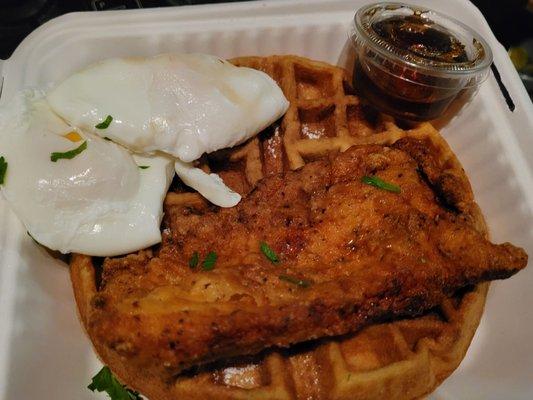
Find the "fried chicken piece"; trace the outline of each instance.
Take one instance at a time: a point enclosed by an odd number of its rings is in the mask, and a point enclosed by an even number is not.
[[[495,245],[486,240],[471,224],[464,210],[475,205],[461,179],[440,170],[422,142],[412,139],[402,139],[390,147],[374,145],[349,148],[346,152],[310,163],[299,170],[266,178],[234,208],[220,210],[197,197],[195,206],[188,200],[186,206],[169,195],[166,207],[164,238],[159,249],[104,261],[98,293],[93,298],[87,324],[91,338],[107,351],[149,374],[171,377],[189,367],[224,357],[256,353],[271,346],[287,346],[297,342],[356,331],[366,325],[397,317],[417,315],[435,306],[462,287],[487,280],[507,278],[527,265],[527,255],[523,250],[507,243]],[[363,176],[375,176],[400,188],[399,194],[361,182]],[[274,263],[261,250],[261,243],[266,243],[280,260]],[[212,268],[203,262],[210,252],[218,257]],[[198,263],[190,262],[196,252],[200,255]]]

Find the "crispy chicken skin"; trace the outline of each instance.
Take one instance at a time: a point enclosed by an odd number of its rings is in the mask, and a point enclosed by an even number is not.
[[[170,377],[191,366],[224,357],[255,353],[271,346],[287,346],[296,342],[355,331],[368,324],[396,317],[417,315],[433,307],[462,287],[487,280],[507,278],[527,265],[527,255],[523,250],[506,243],[494,246],[472,226],[465,210],[475,206],[466,182],[438,168],[423,142],[404,138],[389,147],[376,145],[353,147],[342,153],[309,163],[299,170],[265,178],[234,208],[222,209],[209,205],[198,198],[195,206],[182,206],[170,196],[165,209],[163,242],[159,248],[120,258],[107,259],[103,262],[98,291],[92,300],[87,325],[91,338],[135,368],[141,368],[148,374]],[[362,176],[376,176],[401,188],[400,194],[384,190],[361,182]],[[280,263],[272,263],[260,250],[260,242],[266,242],[279,256]],[[201,263],[209,252],[218,254],[213,270],[204,270]],[[199,264],[192,269],[188,262],[195,251],[199,254]],[[237,188],[228,174],[227,182]]]

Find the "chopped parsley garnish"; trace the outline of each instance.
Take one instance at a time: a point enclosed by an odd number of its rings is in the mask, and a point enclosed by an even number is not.
[[[309,287],[311,284],[311,282],[307,280],[298,278],[292,276],[286,275],[279,275],[279,279],[288,282],[299,286],[305,288]]]
[[[363,176],[361,180],[364,183],[378,188],[384,190],[391,192],[398,193],[402,192],[401,191],[400,187],[394,184],[387,182],[383,181],[383,180],[376,176]]]
[[[199,254],[196,250],[192,255],[190,259],[188,264],[191,269],[193,269],[198,265],[199,259]]]
[[[105,120],[96,125],[95,124],[95,128],[100,129],[104,129],[108,128],[113,119],[114,118],[110,115],[108,115],[105,119]]]
[[[1,156],[0,159],[0,185],[4,184],[5,177],[7,170],[8,164],[3,156]]]
[[[115,378],[110,369],[105,365],[92,379],[91,384],[87,386],[91,391],[106,392],[109,396],[111,400],[142,400],[142,397],[136,392],[123,385]]]
[[[62,159],[71,159],[73,158],[82,152],[87,149],[87,141],[84,141],[80,146],[72,150],[65,152],[55,152],[51,153],[51,161],[53,162],[57,162],[57,160]]]
[[[260,249],[261,251],[266,257],[268,259],[274,264],[278,264],[280,261],[278,256],[267,243],[263,242],[260,242]]]
[[[209,252],[205,258],[202,264],[202,269],[206,271],[213,270],[218,256],[215,252]]]
[[[145,165],[141,165],[137,167],[141,169],[147,169],[151,167],[146,165]]]

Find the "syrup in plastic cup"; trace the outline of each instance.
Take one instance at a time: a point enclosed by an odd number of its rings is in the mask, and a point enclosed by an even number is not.
[[[351,35],[356,54],[354,69],[354,87],[360,95],[381,111],[402,119],[418,121],[432,120],[441,116],[455,99],[460,97],[473,96],[479,86],[486,78],[492,61],[492,53],[487,43],[475,32],[457,20],[434,11],[401,3],[375,3],[359,9],[355,15]]]

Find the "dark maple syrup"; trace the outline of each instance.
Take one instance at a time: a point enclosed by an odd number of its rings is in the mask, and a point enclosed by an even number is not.
[[[374,22],[371,26],[377,35],[391,45],[403,50],[407,50],[414,54],[427,60],[450,63],[458,63],[467,62],[468,58],[463,44],[451,33],[444,28],[434,23],[430,20],[415,14],[413,15],[401,17],[397,16]]]
[[[424,73],[415,68],[377,57],[364,57],[363,60],[356,59],[354,73],[354,85],[358,93],[386,113],[406,119],[417,120],[429,120],[439,117],[463,88],[448,78]],[[372,29],[386,45],[405,51],[415,59],[422,59],[426,64],[455,63],[468,62],[468,57],[463,44],[452,34],[442,27],[415,14],[410,16],[397,16],[372,23]]]

